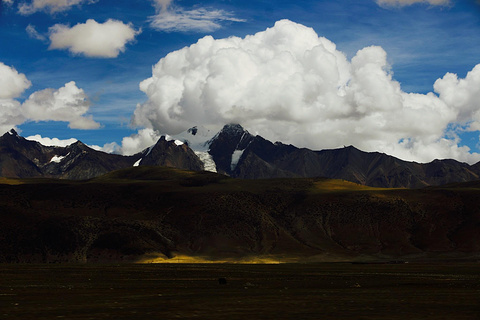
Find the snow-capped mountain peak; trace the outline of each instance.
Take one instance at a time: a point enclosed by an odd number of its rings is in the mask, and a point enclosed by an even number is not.
[[[195,126],[179,134],[171,136],[172,138],[183,142],[187,144],[192,150],[202,152],[207,152],[210,146],[209,143],[211,139],[215,136],[216,130],[207,128],[203,126]]]
[[[243,154],[243,152],[254,138],[254,136],[252,135],[239,124],[227,124],[208,142],[209,148],[209,153],[213,158],[219,171],[219,172],[229,174],[235,169]]]

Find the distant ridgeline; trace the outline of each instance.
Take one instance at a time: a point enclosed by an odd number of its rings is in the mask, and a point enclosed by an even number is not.
[[[316,151],[283,144],[279,142],[273,143],[259,136],[254,136],[237,124],[228,124],[214,136],[204,135],[198,127],[192,128],[181,134],[181,138],[169,140],[163,137],[154,145],[137,154],[129,156],[116,155],[94,150],[79,141],[66,147],[58,147],[44,146],[37,142],[28,140],[20,136],[13,130],[0,137],[0,176],[12,178],[34,178],[39,177],[81,180],[90,179],[116,170],[137,166],[164,166],[194,171],[209,170],[236,178],[249,179],[314,177],[341,179],[373,187],[394,187],[417,188],[426,186],[471,181],[480,179],[480,163],[471,165],[453,160],[436,160],[427,164],[406,161],[378,152],[364,152],[352,146],[338,149]]]

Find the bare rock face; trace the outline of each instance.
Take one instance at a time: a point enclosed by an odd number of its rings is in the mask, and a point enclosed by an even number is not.
[[[224,126],[222,130],[209,142],[210,146],[209,152],[215,162],[217,168],[217,172],[229,175],[231,175],[234,168],[232,165],[233,158],[235,154],[245,149],[254,138],[251,134],[238,124],[230,124]]]
[[[376,187],[395,187],[418,188],[431,185],[439,185],[455,182],[464,182],[480,179],[480,164],[470,165],[453,160],[438,160],[425,164],[405,161],[379,152],[364,152],[352,146],[336,149],[316,151],[284,144],[280,142],[273,143],[259,136],[253,137],[239,125],[226,127],[212,140],[210,152],[221,172],[237,178],[255,179],[297,177],[323,177],[337,179],[342,179],[361,184]],[[237,158],[234,164],[233,159],[237,152]]]
[[[139,155],[127,157],[94,150],[79,141],[75,143],[64,148],[54,161],[51,161],[43,167],[46,177],[56,177],[64,179],[79,180],[84,180],[99,176],[115,170],[132,166],[134,161]]]
[[[4,134],[0,139],[0,175],[4,177],[24,178],[33,177],[40,177],[44,175],[40,165],[47,162],[54,156],[58,149],[54,147],[47,147],[42,145],[37,142],[29,141],[18,135],[14,129]]]
[[[167,141],[163,135],[154,146],[144,151],[144,156],[139,164],[142,166],[159,166],[172,167],[180,169],[196,171],[203,170],[203,164],[198,157],[186,144],[175,141]]]
[[[125,156],[97,151],[78,141],[66,147],[52,147],[44,146],[37,142],[24,139],[13,130],[0,137],[0,176],[14,178],[28,178],[37,177],[82,180],[90,179],[119,169],[132,167],[140,162],[144,165],[166,166],[198,171],[203,169],[203,164],[191,149],[186,144],[178,145],[173,141],[166,141],[163,136],[155,146],[133,156]]]

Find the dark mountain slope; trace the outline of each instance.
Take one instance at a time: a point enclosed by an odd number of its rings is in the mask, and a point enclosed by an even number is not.
[[[273,143],[259,136],[249,137],[243,149],[232,147],[242,136],[249,135],[247,131],[242,131],[238,125],[232,131],[227,125],[222,131],[230,134],[234,143],[230,143],[228,148],[221,149],[219,145],[224,145],[214,138],[210,152],[213,156],[222,150],[222,170],[233,177],[251,179],[294,177],[324,177],[336,179],[343,179],[365,185],[377,187],[398,187],[417,188],[432,185],[439,185],[454,182],[462,182],[480,179],[480,165],[473,166],[453,160],[436,160],[427,164],[406,161],[378,152],[364,152],[352,146],[336,149],[316,151],[283,144],[279,142]],[[228,170],[235,150],[241,150],[241,155],[230,171]]]
[[[141,259],[150,256],[171,257],[177,255],[198,256],[213,259],[256,257],[267,256],[286,261],[329,261],[359,259],[385,259],[476,258],[480,252],[480,190],[477,183],[422,189],[382,189],[366,187],[341,180],[313,179],[238,180],[211,173],[182,171],[175,169],[152,167],[140,167],[120,170],[87,182],[28,180],[0,180],[0,262],[111,261]]]
[[[83,180],[99,176],[109,172],[138,165],[151,165],[168,166],[191,170],[203,170],[203,164],[191,149],[186,145],[177,146],[174,141],[167,141],[163,137],[151,148],[132,156],[124,156],[97,151],[78,141],[66,147],[50,147],[44,146],[37,142],[26,140],[13,130],[0,137],[0,173],[2,177],[24,178],[38,177]]]
[[[42,145],[37,142],[27,140],[18,135],[16,131],[12,129],[12,130],[0,137],[0,172],[3,177],[15,177],[19,178],[34,177],[39,177],[43,175],[43,173],[40,167],[43,164],[48,163],[53,156],[58,153],[58,149],[54,147],[47,147]]]
[[[231,124],[223,127],[223,129],[208,142],[210,147],[209,152],[213,159],[216,165],[218,174],[219,173],[231,175],[232,171],[232,157],[237,150],[244,150],[254,138],[252,135],[241,126],[237,124]]]
[[[185,144],[178,145],[175,141],[167,141],[163,135],[155,145],[143,152],[144,155],[139,165],[144,166],[162,166],[171,167],[188,170],[198,171],[203,170],[203,164],[195,153]]]
[[[64,148],[61,153],[62,159],[57,162],[51,162],[44,166],[43,169],[46,177],[52,177],[64,179],[79,180],[83,180],[102,175],[112,171],[127,167],[131,167],[133,164],[139,157],[138,155],[127,157],[113,154],[109,154],[99,151],[93,150],[78,140],[77,142]]]

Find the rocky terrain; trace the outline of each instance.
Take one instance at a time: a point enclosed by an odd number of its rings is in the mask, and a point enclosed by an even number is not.
[[[66,147],[60,147],[44,146],[37,142],[28,140],[18,135],[16,131],[12,130],[0,137],[0,176],[12,178],[30,178],[35,177],[80,180],[88,179],[102,175],[115,170],[141,165],[152,165],[172,167],[189,170],[203,170],[203,164],[189,147],[175,141],[168,141],[163,137],[154,145],[140,153],[130,156],[125,156],[97,151],[78,141]]]
[[[12,131],[0,137],[0,177],[25,178],[37,177],[81,180],[94,178],[115,170],[137,166],[165,166],[196,171],[207,170],[217,172],[234,178],[253,179],[315,177],[324,177],[334,179],[342,179],[364,185],[376,187],[392,187],[419,188],[427,186],[436,186],[448,183],[473,181],[480,179],[480,163],[472,165],[449,159],[437,160],[426,164],[404,161],[388,155],[376,152],[364,152],[352,146],[336,149],[316,151],[284,144],[280,142],[273,143],[259,136],[254,136],[237,124],[230,124],[214,135],[195,127],[188,130],[174,139],[161,137],[156,144],[135,155],[127,156],[106,153],[94,150],[79,141],[65,148],[44,146],[36,142],[27,140]]]
[[[434,161],[426,164],[405,161],[379,152],[364,152],[352,146],[336,149],[316,151],[284,144],[280,142],[273,143],[259,136],[253,136],[238,125],[225,126],[209,148],[220,172],[224,172],[232,177],[248,179],[298,177],[325,177],[335,179],[342,179],[365,185],[376,187],[394,187],[417,188],[432,185],[439,185],[455,182],[464,182],[480,179],[480,162],[472,166],[451,159]]]
[[[140,166],[110,173],[95,179],[80,182],[61,180],[27,179],[0,179],[0,262],[66,262],[135,261],[153,257],[171,258],[177,256],[188,256],[211,260],[269,257],[281,261],[327,261],[399,259],[470,259],[478,257],[480,250],[480,184],[476,182],[420,189],[384,189],[367,187],[345,181],[319,178],[256,180],[237,180],[216,173],[183,171],[170,168]]]

